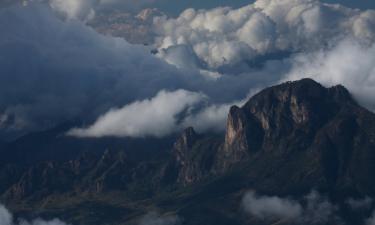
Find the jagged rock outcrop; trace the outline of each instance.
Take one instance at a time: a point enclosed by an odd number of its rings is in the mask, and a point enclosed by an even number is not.
[[[212,168],[215,155],[219,145],[215,138],[198,135],[192,127],[185,129],[175,143],[172,150],[172,160],[170,164],[170,168],[172,168],[176,171],[175,178],[176,182],[185,185],[191,184],[199,181],[203,179],[210,172]]]

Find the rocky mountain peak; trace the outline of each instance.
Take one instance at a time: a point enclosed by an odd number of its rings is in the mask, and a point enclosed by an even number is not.
[[[303,140],[304,144],[310,143],[316,132],[342,109],[350,105],[356,105],[349,92],[342,86],[335,86],[330,88],[326,88],[313,80],[309,79],[303,79],[298,81],[288,82],[272,87],[266,89],[253,96],[244,106],[240,108],[236,106],[232,107],[228,117],[224,151],[226,155],[231,155],[234,161],[238,161],[246,157],[249,153],[264,149],[273,149],[282,148],[281,143],[285,144],[291,140]]]

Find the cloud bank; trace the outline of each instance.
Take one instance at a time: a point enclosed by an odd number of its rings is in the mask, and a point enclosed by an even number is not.
[[[337,5],[324,4],[317,0],[258,0],[253,4],[237,9],[226,7],[217,8],[210,10],[201,10],[187,9],[177,18],[162,17],[155,19],[155,28],[159,35],[156,45],[160,50],[160,56],[164,58],[169,62],[181,67],[180,57],[187,58],[187,54],[192,59],[197,58],[193,61],[187,60],[186,67],[194,66],[202,69],[227,72],[229,66],[234,73],[234,67],[243,66],[241,71],[249,69],[248,63],[262,55],[281,52],[294,52],[307,51],[327,46],[344,37],[352,37],[365,42],[373,42],[375,37],[375,10],[361,11]]]
[[[26,132],[46,129],[68,120],[77,119],[90,126],[75,129],[73,133],[79,136],[99,137],[104,136],[131,136],[137,137],[166,135],[188,126],[194,126],[200,131],[223,130],[228,109],[233,104],[241,104],[256,90],[288,80],[310,77],[328,86],[343,83],[359,101],[371,109],[375,109],[375,70],[373,64],[375,52],[374,43],[375,12],[370,10],[363,11],[327,4],[314,0],[259,0],[252,4],[239,9],[219,8],[208,10],[198,10],[188,9],[176,18],[159,17],[154,19],[153,30],[159,35],[154,44],[159,50],[157,57],[151,54],[152,47],[131,45],[123,39],[101,36],[77,19],[60,20],[48,6],[33,2],[24,7],[18,5],[0,9],[0,28],[3,32],[0,38],[0,126],[2,132],[19,131]],[[103,3],[95,0],[64,1],[51,0],[51,7],[68,17],[86,19],[94,5]],[[158,115],[159,121],[155,122],[153,113],[146,108],[158,103],[161,89],[168,97],[167,101],[173,102],[179,98],[181,105],[168,105]],[[202,96],[191,102],[172,93],[187,93],[191,96]],[[142,113],[133,113],[141,107]]]

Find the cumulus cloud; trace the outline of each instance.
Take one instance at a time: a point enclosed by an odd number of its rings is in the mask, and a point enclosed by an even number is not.
[[[300,224],[307,224],[314,225],[325,224],[334,222],[334,224],[340,224],[341,220],[337,214],[337,207],[326,198],[315,191],[313,191],[298,201],[293,199],[274,196],[261,196],[252,191],[245,194],[242,203],[245,211],[256,218],[264,220],[287,220],[293,223]]]
[[[15,221],[12,214],[2,205],[0,205],[0,225],[69,225],[58,219],[48,220],[44,220],[40,218],[30,221],[20,218],[17,218]]]
[[[258,0],[254,3],[238,9],[232,9],[228,7],[224,7],[207,10],[186,9],[178,18],[159,17],[154,20],[155,29],[159,36],[156,45],[160,50],[160,57],[164,58],[169,62],[181,67],[181,61],[172,57],[178,53],[185,58],[189,53],[192,58],[199,58],[197,65],[202,69],[223,71],[223,67],[236,67],[240,64],[245,64],[261,55],[286,51],[291,52],[307,51],[329,45],[336,40],[349,36],[365,42],[373,42],[375,35],[374,29],[375,17],[375,10],[362,11],[346,8],[339,5],[324,4],[317,0]],[[187,61],[186,67],[191,66],[191,61]],[[245,70],[250,69],[244,65]]]
[[[155,212],[151,212],[146,215],[139,221],[139,225],[180,225],[182,220],[177,216],[173,215],[162,216]]]
[[[85,129],[73,129],[68,134],[83,137],[87,136],[91,137],[114,136],[128,136],[132,137],[153,136],[159,137],[164,136],[178,129],[178,125],[179,115],[183,113],[189,113],[192,109],[192,107],[205,99],[204,95],[183,90],[179,90],[172,92],[160,91],[154,98],[141,101],[137,101],[118,109],[113,109],[102,116],[91,126]]]

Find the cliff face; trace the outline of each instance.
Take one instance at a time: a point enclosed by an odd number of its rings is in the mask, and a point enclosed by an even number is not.
[[[262,141],[264,136],[264,131],[261,126],[261,123],[251,114],[247,114],[245,110],[234,105],[230,110],[227,122],[227,127],[225,137],[225,144],[221,147],[222,156],[222,160],[224,164],[235,163],[242,160],[246,158],[251,154],[256,152],[260,150]]]
[[[319,129],[336,116],[342,110],[352,107],[358,107],[346,89],[340,86],[327,89],[314,81],[309,79],[305,79],[300,81],[287,83],[266,89],[253,97],[241,108],[235,107],[231,108],[228,119],[224,151],[223,155],[232,155],[233,161],[240,161],[247,158],[249,154],[254,153],[261,150],[266,151],[290,151],[294,148],[303,149],[309,147]]]

